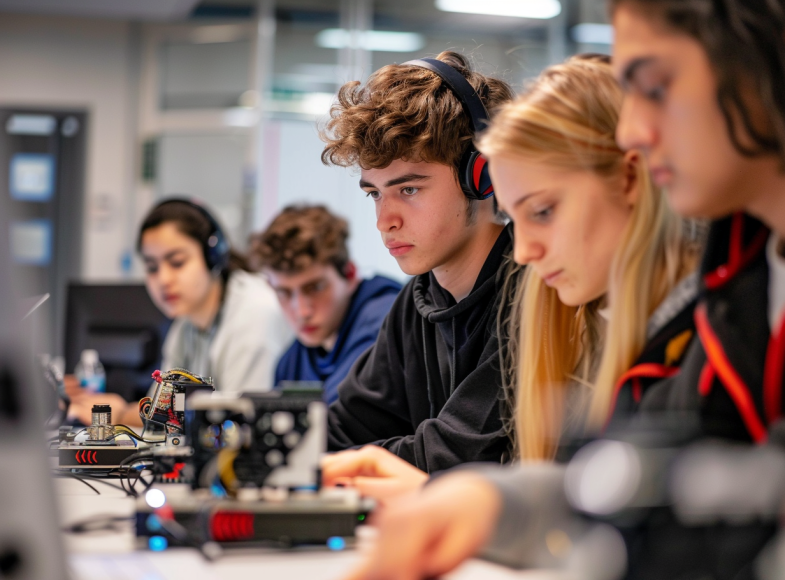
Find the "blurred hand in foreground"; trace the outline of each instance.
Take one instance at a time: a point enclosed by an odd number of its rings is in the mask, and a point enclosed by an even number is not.
[[[361,563],[342,580],[421,580],[438,577],[452,570],[478,552],[491,536],[501,508],[501,498],[494,485],[477,475],[467,471],[445,476],[424,488],[422,492],[399,497],[378,510],[370,523],[378,529],[378,537],[363,556]]]
[[[85,425],[90,425],[92,422],[92,409],[93,405],[110,405],[112,410],[112,424],[119,424],[117,423],[136,426],[141,425],[141,419],[134,420],[133,414],[134,408],[119,395],[115,393],[93,393],[86,391],[75,397],[71,397],[71,403],[68,409],[68,418],[75,418]]]
[[[422,471],[390,452],[378,446],[369,445],[357,450],[349,450],[326,456],[322,461],[323,486],[341,485],[355,488],[363,495],[383,502],[395,497],[415,491],[422,487],[428,479],[428,474]]]

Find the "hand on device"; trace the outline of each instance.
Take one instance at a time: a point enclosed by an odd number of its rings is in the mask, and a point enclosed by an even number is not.
[[[369,445],[357,450],[348,450],[325,457],[322,462],[322,471],[323,485],[328,486],[342,485],[354,487],[363,495],[382,501],[417,490],[428,480],[428,474],[422,471],[390,452],[378,446]]]
[[[359,564],[344,580],[420,580],[437,577],[450,571],[467,559],[475,555],[491,536],[501,508],[501,497],[493,485],[476,474],[461,472],[441,478],[425,488],[421,493],[399,497],[377,510],[370,523],[378,529],[378,536]]]

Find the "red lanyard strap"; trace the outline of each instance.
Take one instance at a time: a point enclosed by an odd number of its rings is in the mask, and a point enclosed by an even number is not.
[[[764,443],[767,438],[767,431],[757,412],[752,397],[748,388],[728,359],[720,341],[709,323],[705,304],[701,303],[695,310],[695,321],[699,336],[709,362],[722,383],[740,414],[750,435],[756,443]]]

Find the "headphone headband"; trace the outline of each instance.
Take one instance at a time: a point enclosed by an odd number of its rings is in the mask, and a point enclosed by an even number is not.
[[[431,58],[423,58],[405,62],[403,64],[427,69],[436,74],[446,84],[461,103],[464,111],[469,117],[475,138],[488,122],[489,115],[485,106],[474,88],[462,74],[452,66],[440,60]],[[467,197],[474,200],[483,200],[492,196],[494,192],[488,169],[487,161],[479,152],[472,143],[462,157],[458,169],[458,175],[462,189]]]
[[[440,60],[431,58],[424,58],[408,61],[403,64],[427,69],[435,73],[446,83],[461,102],[464,109],[470,118],[475,135],[479,133],[488,122],[489,118],[488,112],[476,91],[464,76],[452,66]]]

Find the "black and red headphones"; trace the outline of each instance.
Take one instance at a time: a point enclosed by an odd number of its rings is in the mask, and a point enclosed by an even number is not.
[[[429,70],[437,74],[459,99],[471,121],[475,137],[487,123],[489,118],[487,110],[475,90],[464,76],[449,64],[433,58],[423,58],[405,62],[403,65],[415,66]],[[461,187],[465,195],[471,200],[484,200],[492,196],[494,192],[489,173],[487,160],[475,147],[473,143],[463,155],[460,162],[458,176]]]

